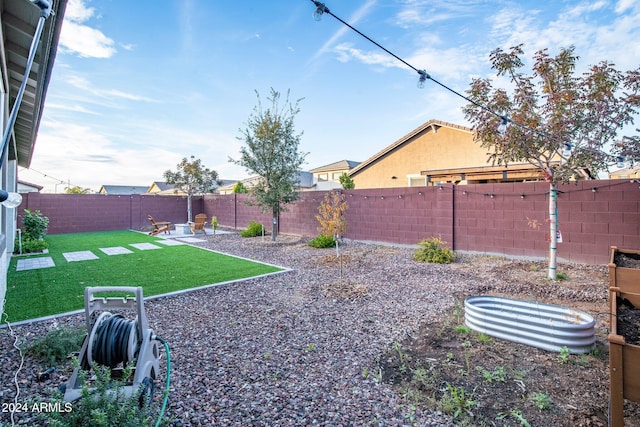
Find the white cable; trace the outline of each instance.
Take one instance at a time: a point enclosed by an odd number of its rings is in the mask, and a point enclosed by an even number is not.
[[[8,329],[11,336],[14,337],[13,347],[17,350],[20,356],[20,363],[18,368],[14,374],[13,381],[15,385],[16,393],[14,399],[14,408],[18,408],[18,400],[20,393],[20,387],[18,381],[18,376],[24,365],[24,355],[22,352],[21,348],[17,345],[19,337],[14,332],[9,321],[6,312],[3,312],[4,318]],[[15,411],[16,410],[12,411],[10,416],[11,420],[11,425],[15,427],[15,421],[14,417]]]

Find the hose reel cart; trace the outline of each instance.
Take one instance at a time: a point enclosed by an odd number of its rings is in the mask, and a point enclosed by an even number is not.
[[[159,343],[163,342],[149,326],[145,311],[141,287],[89,287],[85,288],[85,309],[87,332],[79,356],[79,363],[68,380],[61,388],[64,392],[64,400],[71,402],[79,399],[82,394],[82,385],[78,375],[80,370],[88,371],[96,364],[111,368],[112,378],[120,378],[126,365],[135,360],[135,365],[132,370],[133,380],[124,386],[125,397],[129,397],[140,391],[139,400],[141,406],[153,398],[154,382],[159,373]],[[99,297],[95,294],[108,292],[125,293],[125,297]],[[135,320],[128,320],[119,312],[134,311],[136,315]],[[108,310],[118,310],[117,314]]]

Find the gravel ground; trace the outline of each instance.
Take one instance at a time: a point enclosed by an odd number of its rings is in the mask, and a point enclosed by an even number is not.
[[[443,414],[409,407],[398,393],[376,378],[380,358],[394,343],[414,334],[425,320],[443,315],[454,303],[454,295],[462,290],[466,293],[491,287],[489,269],[467,257],[450,266],[415,263],[412,259],[413,249],[352,242],[343,245],[343,279],[334,249],[312,249],[300,237],[281,235],[275,243],[266,238],[243,239],[236,234],[211,236],[201,246],[290,268],[290,272],[146,302],[145,307],[151,328],[169,343],[171,350],[171,389],[167,414],[176,426],[300,426],[305,425],[341,426],[398,425],[443,426],[453,425]],[[68,373],[60,368],[48,382],[36,382],[37,372],[47,368],[27,358],[18,378],[20,390],[19,402],[48,395],[49,389],[64,382]],[[0,330],[0,403],[12,402],[15,398],[13,378],[20,359],[7,330]],[[59,325],[82,325],[83,315],[12,328],[22,342],[28,342]],[[14,414],[16,424],[34,425],[33,414]],[[8,413],[1,413],[1,421],[11,425]],[[164,386],[159,379],[156,390]]]

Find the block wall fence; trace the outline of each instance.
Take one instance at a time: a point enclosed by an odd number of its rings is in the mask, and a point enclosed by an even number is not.
[[[548,233],[549,185],[543,182],[530,183],[510,183],[380,189],[342,190],[349,206],[346,213],[348,229],[345,237],[357,240],[414,245],[424,238],[439,236],[455,250],[545,259],[548,255]],[[589,264],[608,264],[611,245],[627,249],[640,249],[640,183],[627,180],[596,180],[560,185],[558,197],[558,225],[562,239],[558,246],[558,255],[561,260]],[[19,209],[18,227],[22,226],[21,218],[24,209],[39,210],[49,218],[49,234],[126,229],[149,229],[148,213],[157,220],[183,224],[187,218],[187,200],[179,196],[133,195],[129,196],[79,195],[26,193]],[[266,230],[271,230],[271,215],[261,213],[260,207],[248,205],[249,196],[241,194],[196,196],[192,201],[193,214],[202,213],[217,217],[221,226],[242,229],[252,220],[264,223]],[[279,232],[310,237],[318,234],[316,215],[326,192],[302,192],[300,200],[288,206],[279,219]]]

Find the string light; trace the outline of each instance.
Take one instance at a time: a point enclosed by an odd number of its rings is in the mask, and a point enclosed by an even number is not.
[[[552,135],[530,127],[521,123],[515,122],[507,116],[496,112],[492,110],[488,107],[473,100],[432,77],[426,70],[417,68],[389,50],[342,19],[333,13],[322,3],[316,0],[310,0],[316,7],[313,16],[316,21],[320,20],[323,14],[329,14],[344,25],[364,38],[388,54],[414,71],[419,74],[418,88],[423,88],[427,79],[431,81],[457,96],[500,119],[500,123],[497,130],[502,134],[506,132],[509,122],[524,130],[534,133],[542,137],[552,140],[557,140]],[[570,143],[561,142],[564,149],[568,146],[570,151],[573,147]],[[569,157],[572,153],[567,154],[566,149],[563,153],[565,157]]]
[[[329,13],[329,9],[322,3],[317,1],[313,1],[316,7],[316,9],[313,14],[313,19],[316,21],[320,21],[324,13]]]
[[[498,127],[498,132],[504,135],[506,133],[508,126],[508,125],[511,120],[507,117],[503,115],[499,117],[501,118],[501,123]]]
[[[431,76],[424,70],[418,70],[419,78],[417,85],[418,89],[423,89],[425,85],[426,80],[431,78]]]

